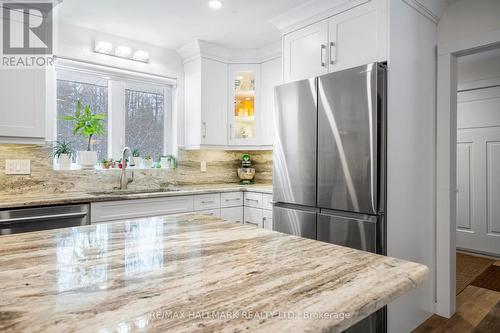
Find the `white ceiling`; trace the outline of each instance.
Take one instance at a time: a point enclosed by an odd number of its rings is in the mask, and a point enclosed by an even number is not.
[[[222,0],[224,5],[220,10],[214,10],[208,7],[208,0],[150,0],[146,1],[134,0],[65,0],[56,8],[55,16],[58,21],[104,32],[139,41],[169,48],[175,49],[196,39],[200,39],[230,48],[260,48],[280,39],[280,32],[268,21],[271,19],[301,4],[305,0]]]

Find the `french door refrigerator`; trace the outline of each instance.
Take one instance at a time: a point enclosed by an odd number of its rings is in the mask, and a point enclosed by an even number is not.
[[[273,176],[273,230],[385,255],[386,226],[384,216],[385,211],[386,147],[386,64],[374,63],[305,80],[285,84],[275,88],[275,142]],[[346,331],[369,333],[386,331],[385,308]]]

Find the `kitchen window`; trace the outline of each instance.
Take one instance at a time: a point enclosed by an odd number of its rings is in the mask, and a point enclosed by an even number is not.
[[[92,112],[106,115],[105,126],[106,130],[104,135],[92,138],[92,150],[97,152],[99,160],[112,158],[118,161],[121,157],[121,151],[124,146],[128,146],[133,150],[138,150],[141,157],[151,156],[153,160],[157,160],[164,155],[171,154],[173,150],[173,129],[170,123],[172,108],[174,85],[152,80],[145,79],[143,74],[136,76],[132,73],[118,75],[114,73],[82,70],[78,68],[56,68],[57,94],[56,93],[57,111],[56,137],[57,141],[70,141],[75,151],[86,150],[87,146],[85,138],[73,134],[73,123],[60,118],[64,116],[73,115],[77,101],[81,101],[83,105],[90,105]]]

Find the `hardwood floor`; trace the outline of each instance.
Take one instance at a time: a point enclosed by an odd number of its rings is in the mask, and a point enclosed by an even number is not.
[[[499,292],[470,285],[476,277],[484,271],[484,258],[476,257],[478,262],[474,262],[474,258],[466,258],[468,264],[464,265],[457,264],[457,280],[466,278],[467,284],[463,290],[457,290],[457,312],[449,319],[434,315],[412,332],[415,333],[496,333],[500,332],[500,292]],[[491,260],[491,264],[500,266],[500,261]],[[471,271],[471,267],[476,267],[472,270]],[[473,275],[472,271],[476,272]]]

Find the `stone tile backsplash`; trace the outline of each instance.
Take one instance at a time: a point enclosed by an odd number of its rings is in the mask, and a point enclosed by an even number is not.
[[[55,193],[101,191],[113,190],[118,184],[119,180],[120,170],[82,170],[60,171],[53,170],[52,145],[44,145],[0,144],[0,195],[16,194],[35,195],[42,193]],[[128,186],[132,189],[153,189],[170,185],[225,184],[238,183],[239,179],[236,173],[243,151],[201,150],[180,150],[178,158],[178,168],[174,170],[156,169],[148,169],[134,170],[134,182]],[[260,184],[272,184],[272,151],[255,151],[250,152],[253,166],[256,170],[256,182]],[[31,176],[5,175],[5,159],[31,159]],[[200,172],[200,161],[207,161],[207,173]]]

